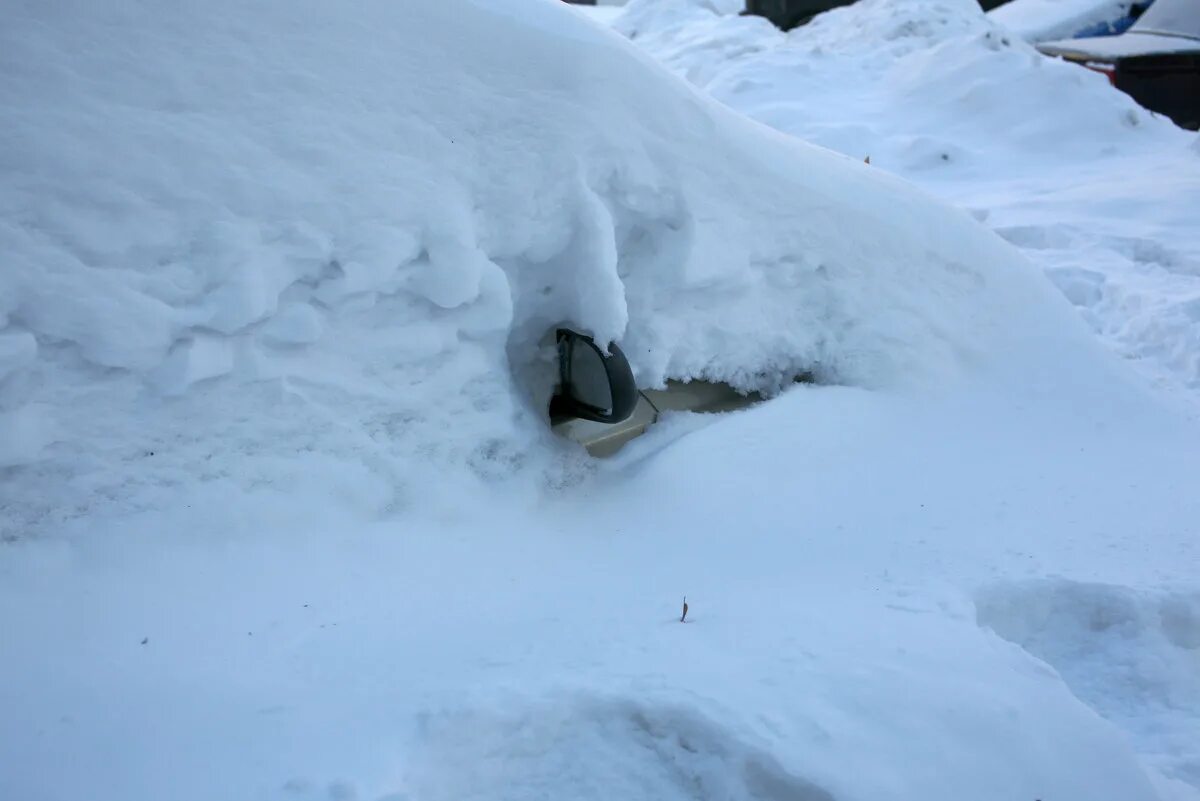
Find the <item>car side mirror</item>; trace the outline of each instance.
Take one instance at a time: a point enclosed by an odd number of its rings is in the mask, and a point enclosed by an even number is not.
[[[639,395],[629,363],[620,349],[614,344],[609,345],[609,354],[603,353],[592,338],[567,329],[560,329],[556,332],[560,376],[559,389],[550,402],[550,417],[555,421],[567,418],[576,418],[610,424],[619,423],[629,418],[636,408]]]

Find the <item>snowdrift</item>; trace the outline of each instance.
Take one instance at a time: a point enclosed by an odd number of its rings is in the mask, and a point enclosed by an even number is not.
[[[874,166],[789,139],[715,104],[558,0],[156,2],[9,4],[0,40],[0,538],[20,540],[1,549],[0,798],[345,801],[481,797],[882,801],[1038,798],[1153,801],[1157,793],[1126,740],[1032,655],[1060,625],[1040,625],[1039,594],[1010,579],[1061,567],[1112,587],[1187,573],[1196,431],[1135,393],[1044,280],[1002,239]],[[644,385],[699,375],[772,391],[801,369],[839,386],[802,386],[715,425],[667,421],[601,469],[547,434],[535,393],[550,364],[537,343],[560,322],[622,344]],[[1170,596],[1178,630],[1195,620],[1193,595]],[[1170,681],[1161,689],[1188,704],[1195,683]],[[1150,559],[1146,541],[1187,541]],[[686,626],[674,614],[685,591],[694,605]],[[1164,766],[1190,771],[1193,759],[1165,754]],[[998,594],[971,599],[985,580]]]
[[[1183,147],[1189,137],[1164,118],[1151,115],[1097,74],[1045,57],[969,0],[866,0],[819,15],[811,23],[784,34],[758,18],[723,15],[698,0],[633,0],[613,25],[673,70],[724,103],[778,129],[835,150],[872,161],[902,175],[954,171],[957,176],[993,177],[987,170],[1003,159],[1046,164],[1046,169],[1087,158],[1109,158],[1126,151]]]
[[[828,382],[872,387],[927,386],[988,364],[1029,360],[1028,343],[1073,341],[1071,325],[1015,251],[967,217],[860,163],[774,134],[691,92],[621,38],[550,0],[405,4],[365,0],[346,6],[318,2],[145,4],[130,2],[31,5],[11,12],[0,35],[0,91],[7,108],[0,144],[0,260],[0,461],[18,468],[7,487],[17,515],[8,536],[109,503],[140,509],[197,480],[270,489],[344,493],[374,513],[405,504],[432,468],[454,465],[490,482],[542,463],[547,434],[527,388],[543,333],[560,322],[622,345],[643,385],[702,376],[769,391],[804,369]]]
[[[727,105],[777,129],[860,159],[870,156],[874,167],[900,175],[942,198],[967,209],[1020,249],[1054,281],[1100,338],[1162,386],[1193,397],[1200,384],[1195,306],[1200,244],[1193,221],[1200,199],[1200,162],[1195,159],[1197,136],[1146,110],[1094,72],[1044,56],[969,0],[865,0],[831,12],[785,35],[758,19],[721,15],[703,1],[633,2],[613,25],[668,66]],[[997,10],[1029,6],[1016,1]]]

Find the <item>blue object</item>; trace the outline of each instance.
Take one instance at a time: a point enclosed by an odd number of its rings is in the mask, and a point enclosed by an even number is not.
[[[1145,0],[1141,2],[1135,2],[1131,4],[1128,13],[1116,19],[1100,22],[1087,27],[1073,34],[1070,38],[1086,38],[1118,35],[1130,28],[1147,8],[1152,4],[1154,0]]]

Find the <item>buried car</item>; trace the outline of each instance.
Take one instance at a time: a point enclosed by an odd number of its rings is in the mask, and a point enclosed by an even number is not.
[[[744,14],[765,17],[782,30],[786,31],[806,24],[819,14],[854,3],[857,0],[746,0]],[[986,11],[1003,4],[1007,0],[980,0],[981,7]]]
[[[1148,110],[1163,113],[1183,128],[1200,129],[1200,4],[1192,0],[1157,0],[1127,32],[1116,36],[1052,41],[1038,44],[1037,48],[1047,55],[1057,56],[1107,75],[1112,85],[1126,93]]]
[[[668,380],[662,389],[639,389],[624,352],[613,342],[603,351],[591,337],[568,329],[558,329],[556,333],[559,375],[557,387],[549,403],[548,412],[554,433],[583,445],[592,456],[602,457],[614,454],[628,442],[645,432],[666,411],[713,413],[737,410],[765,400],[761,392],[741,392],[727,383],[698,380],[687,381]],[[797,381],[810,380],[804,374]]]
[[[558,798],[645,801],[686,797],[1158,801],[1128,744],[1048,668],[977,626],[971,600],[977,582],[1058,569],[1104,580],[1187,578],[1200,442],[1132,390],[1054,287],[997,234],[885,172],[772,132],[701,96],[565,4],[530,0],[109,2],[10,4],[0,39],[0,87],[17,112],[6,116],[0,291],[0,542],[0,623],[7,647],[0,671],[0,798],[206,801],[213,798]],[[831,386],[786,396],[696,434],[620,475],[564,457],[518,388],[527,371],[545,378],[545,403],[566,360],[540,337],[565,325],[622,349],[637,386],[704,380],[769,394],[805,368]],[[581,339],[567,352],[572,406],[600,417],[618,412],[604,360]],[[46,434],[45,448],[16,453],[3,425]],[[586,359],[604,366],[604,383],[584,384]],[[694,604],[686,626],[674,622],[684,592]]]

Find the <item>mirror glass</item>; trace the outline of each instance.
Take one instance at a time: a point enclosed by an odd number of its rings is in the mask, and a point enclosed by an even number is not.
[[[597,349],[590,343],[582,339],[574,338],[570,341],[570,382],[569,393],[573,400],[607,412],[612,409],[612,395],[608,377],[603,358]]]

